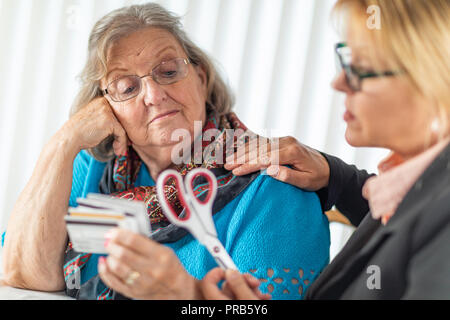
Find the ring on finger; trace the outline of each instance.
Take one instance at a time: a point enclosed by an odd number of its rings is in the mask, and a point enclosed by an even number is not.
[[[134,284],[137,279],[141,276],[139,272],[135,271],[131,271],[127,277],[125,281],[126,284],[130,286]]]

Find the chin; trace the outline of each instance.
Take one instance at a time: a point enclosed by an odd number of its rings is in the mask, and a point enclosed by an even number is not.
[[[347,129],[345,134],[345,138],[347,142],[347,143],[353,147],[364,147],[368,146],[368,144],[365,140],[360,132],[354,132],[356,131],[348,128]]]
[[[180,130],[180,132],[187,131],[191,134],[188,126],[180,125],[175,123],[172,125],[166,126],[163,128],[153,128],[148,131],[148,143],[155,146],[167,146],[174,145],[178,144],[180,139],[179,134],[175,134],[174,139],[172,139],[172,135],[176,130]]]

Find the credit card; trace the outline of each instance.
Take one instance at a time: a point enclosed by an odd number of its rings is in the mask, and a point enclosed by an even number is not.
[[[69,238],[75,251],[85,253],[107,254],[106,250],[104,246],[106,233],[113,228],[123,228],[147,237],[151,237],[151,225],[147,213],[147,209],[144,202],[113,198],[109,196],[94,194],[89,194],[86,199],[81,198],[77,199],[78,207],[70,207],[68,213],[65,217]]]

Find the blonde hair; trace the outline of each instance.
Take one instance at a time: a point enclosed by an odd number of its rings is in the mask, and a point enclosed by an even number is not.
[[[113,11],[102,18],[95,24],[89,38],[87,62],[80,75],[81,87],[70,111],[70,116],[72,116],[95,98],[103,95],[100,86],[100,80],[107,74],[107,52],[118,40],[139,30],[151,27],[161,28],[170,32],[178,41],[193,64],[203,68],[207,77],[207,97],[206,102],[208,106],[220,115],[230,112],[234,103],[234,98],[230,89],[222,79],[215,67],[211,58],[190,40],[183,28],[180,18],[157,4],[152,3],[128,6]],[[107,161],[114,157],[112,145],[113,137],[109,137],[98,146],[87,151],[99,161]]]
[[[442,138],[449,132],[450,106],[450,0],[338,0],[334,8],[333,13],[346,13],[348,23],[347,27],[353,30],[365,32],[376,48],[380,49],[389,67],[393,70],[402,70],[410,83],[427,99],[435,104],[436,110],[429,110],[436,113],[440,120],[442,129]],[[380,28],[369,28],[367,23],[369,18],[370,6],[376,6],[380,15]]]

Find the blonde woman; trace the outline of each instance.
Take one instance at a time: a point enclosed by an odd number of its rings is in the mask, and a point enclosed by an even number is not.
[[[375,177],[346,164],[336,158],[311,149],[290,138],[282,139],[279,152],[282,164],[290,164],[291,168],[270,166],[268,172],[277,179],[305,188],[318,191],[327,209],[335,205],[358,228],[341,252],[322,273],[308,290],[307,299],[449,299],[450,293],[450,117],[450,0],[338,0],[335,11],[346,18],[346,42],[336,45],[336,53],[342,70],[332,85],[335,89],[346,94],[344,119],[347,123],[346,140],[354,147],[380,147],[390,149],[393,153],[379,165],[380,176]],[[201,284],[206,298],[229,298],[248,299],[257,298],[249,289],[243,278],[236,273],[225,274],[216,268],[206,276]],[[251,165],[247,163],[225,165],[236,174],[244,174],[266,165]],[[373,28],[368,22],[367,8],[374,5],[379,10],[381,29]],[[229,290],[225,292],[219,290],[215,284],[223,278],[227,279]]]

